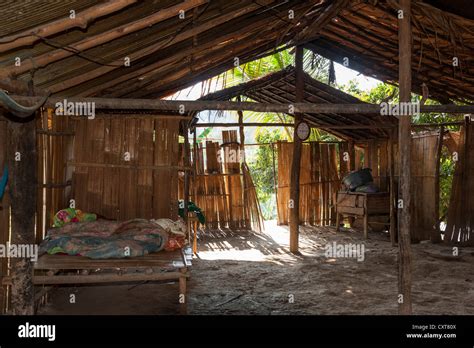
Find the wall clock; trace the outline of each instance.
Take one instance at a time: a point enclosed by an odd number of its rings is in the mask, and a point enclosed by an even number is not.
[[[296,133],[298,137],[301,141],[304,141],[308,139],[310,135],[311,129],[308,123],[304,121],[300,121],[296,127]]]

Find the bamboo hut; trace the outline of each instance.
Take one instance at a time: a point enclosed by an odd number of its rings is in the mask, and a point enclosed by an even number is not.
[[[5,167],[8,172],[7,190],[0,202],[0,245],[38,245],[45,241],[58,211],[68,208],[94,213],[107,224],[165,219],[176,221],[182,214],[187,242],[197,243],[196,218],[191,212],[190,201],[201,207],[207,217],[207,227],[225,238],[208,242],[207,253],[230,245],[238,251],[250,231],[261,232],[248,245],[275,243],[264,232],[264,224],[252,175],[245,158],[230,160],[232,154],[246,151],[245,127],[273,125],[243,122],[243,111],[278,112],[292,116],[293,141],[274,144],[278,164],[276,187],[279,226],[287,225],[287,246],[272,246],[301,262],[302,234],[306,227],[328,238],[346,222],[357,216],[363,220],[361,241],[370,242],[370,229],[379,224],[388,227],[387,247],[397,251],[398,260],[390,263],[399,267],[397,291],[405,300],[396,304],[400,314],[412,314],[412,291],[413,243],[473,247],[473,136],[472,118],[474,97],[474,13],[466,1],[261,0],[103,1],[80,0],[38,4],[32,0],[0,4],[0,175]],[[173,251],[99,260],[74,256],[46,255],[33,263],[24,258],[0,258],[0,312],[33,315],[53,285],[126,282],[177,282],[178,294],[172,298],[186,312],[192,262],[200,262],[187,247],[181,246]],[[308,75],[303,68],[303,55],[308,51],[399,88],[399,103],[410,103],[416,92],[421,112],[458,115],[455,122],[414,125],[410,114],[383,115],[380,105],[364,102]],[[176,93],[244,64],[287,49],[295,54],[295,64],[280,71],[191,100],[173,100]],[[194,120],[198,111],[235,111],[239,114],[238,130],[224,130],[221,143],[210,140],[199,144],[190,135],[196,136]],[[457,154],[445,233],[440,230],[440,160],[445,150]],[[341,196],[341,181],[350,171],[371,167],[373,179],[384,195]],[[338,142],[307,142],[298,135],[301,124],[333,134]],[[106,274],[95,274],[96,269],[111,270]],[[272,254],[266,246],[259,254]]]

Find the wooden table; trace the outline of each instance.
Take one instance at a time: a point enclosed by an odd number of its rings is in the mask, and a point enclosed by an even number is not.
[[[34,265],[33,284],[38,285],[67,284],[80,284],[148,281],[177,280],[179,284],[178,301],[180,305],[180,312],[185,315],[187,302],[186,295],[186,283],[189,276],[189,269],[192,265],[192,250],[188,247],[181,250],[177,250],[172,252],[162,251],[139,257],[119,259],[92,259],[80,256],[58,255],[43,254]]]
[[[340,228],[340,219],[341,215],[346,215],[356,217],[363,217],[364,238],[368,238],[368,232],[369,216],[390,216],[390,196],[389,192],[368,193],[339,191],[337,195],[336,208],[336,228],[338,232]]]

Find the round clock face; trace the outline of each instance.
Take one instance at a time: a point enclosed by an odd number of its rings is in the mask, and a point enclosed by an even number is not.
[[[310,128],[307,122],[301,121],[297,126],[296,133],[298,137],[301,141],[304,141],[308,139],[310,135]]]

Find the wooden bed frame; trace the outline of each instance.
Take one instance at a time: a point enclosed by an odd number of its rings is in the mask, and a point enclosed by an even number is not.
[[[178,300],[181,314],[186,314],[187,310],[186,285],[187,279],[190,275],[189,269],[192,265],[192,249],[187,247],[173,252],[162,251],[141,257],[118,259],[91,259],[86,257],[62,255],[42,255],[34,265],[33,284],[38,285],[69,284],[88,284],[122,282],[177,280],[179,284]]]

